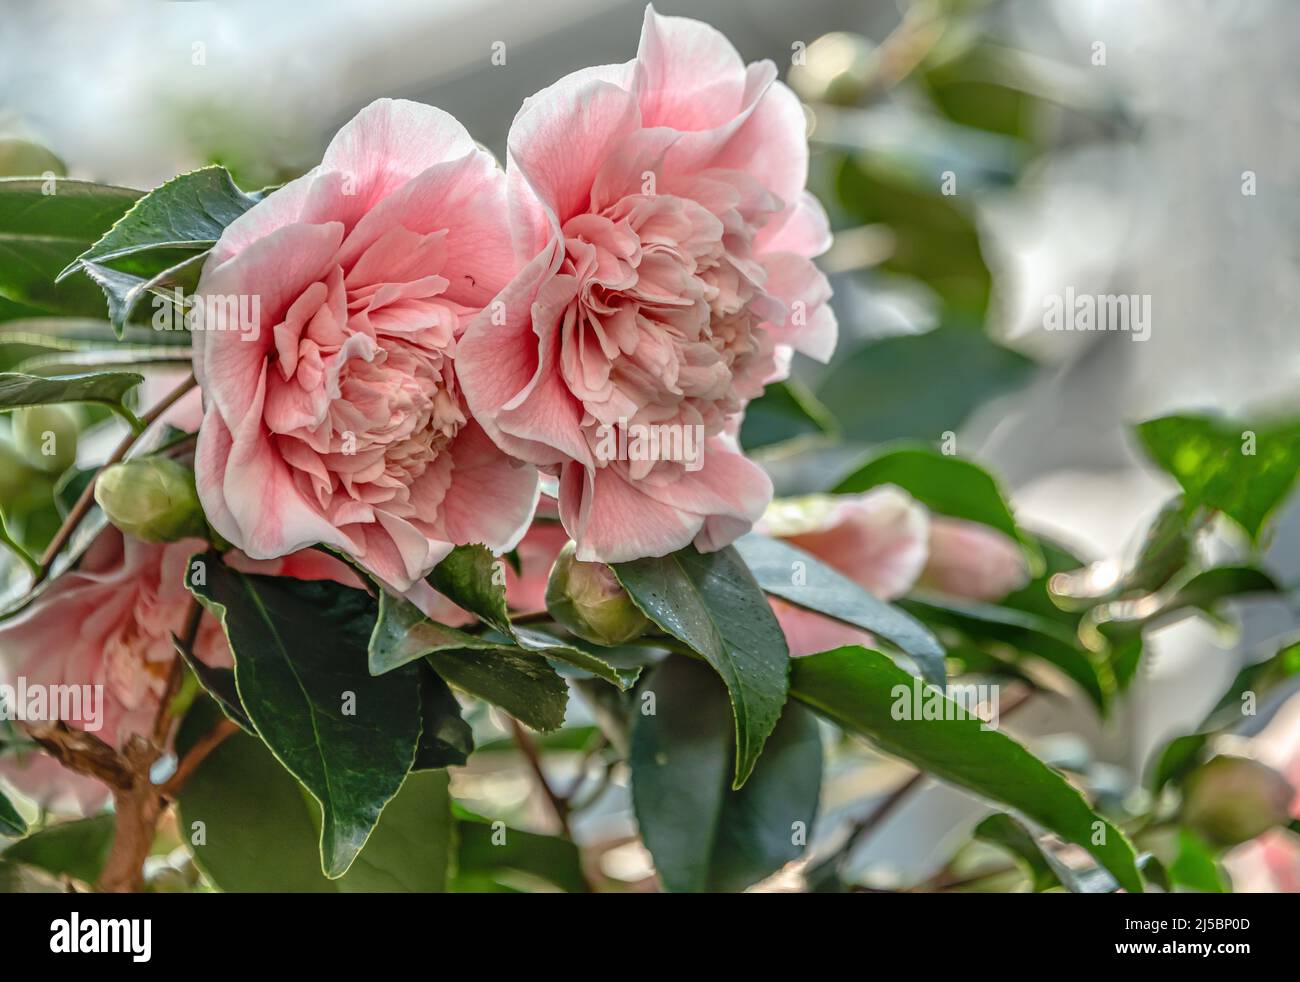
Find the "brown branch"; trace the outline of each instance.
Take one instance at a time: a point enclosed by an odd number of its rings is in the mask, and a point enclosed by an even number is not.
[[[160,793],[166,800],[174,800],[190,778],[209,755],[214,751],[228,738],[239,730],[239,726],[227,718],[221,718],[209,733],[195,743],[179,761],[175,773],[161,786]]]
[[[110,456],[98,469],[87,484],[50,542],[40,561],[40,568],[34,577],[31,587],[37,586],[48,577],[54,562],[92,506],[95,486],[98,476],[106,468],[123,460],[138,440],[161,415],[198,384],[191,373],[183,383],[166,396],[140,419],[142,429],[127,434]]]

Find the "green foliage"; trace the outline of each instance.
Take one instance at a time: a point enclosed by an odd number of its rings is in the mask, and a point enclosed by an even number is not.
[[[642,710],[633,727],[630,759],[634,805],[641,833],[666,888],[674,892],[739,891],[800,856],[817,809],[821,781],[822,751],[816,720],[798,705],[787,705],[748,781],[737,791],[730,787],[735,751],[726,691],[706,665],[674,655],[655,669],[642,690],[642,701],[652,694],[654,712]]]
[[[942,684],[945,679],[944,650],[926,626],[903,611],[874,597],[856,583],[794,545],[752,533],[739,539],[735,547],[764,591],[789,602],[872,632],[892,642],[915,660],[923,675],[932,682]]]
[[[237,733],[211,753],[187,784],[180,798],[180,828],[189,841],[197,863],[213,884],[226,891],[311,892],[434,892],[446,890],[455,841],[446,771],[411,773],[385,808],[366,844],[344,875],[331,879],[323,874],[315,842],[320,833],[319,811],[301,787],[257,738]]]
[[[729,693],[734,714],[737,752],[733,787],[740,788],[752,772],[764,745],[779,719],[788,689],[789,656],[784,636],[760,588],[733,546],[704,555],[689,547],[671,555],[614,565],[617,577],[639,608],[659,627],[700,655],[720,675]]]
[[[1237,423],[1208,416],[1176,415],[1146,421],[1135,428],[1138,439],[1152,460],[1175,478],[1183,489],[1185,511],[1203,507],[1223,512],[1240,525],[1254,541],[1258,541],[1266,521],[1289,495],[1300,472],[1300,423]]]
[[[964,714],[961,708],[937,693],[930,694],[944,710],[944,719],[896,718],[897,699],[911,699],[914,679],[883,655],[858,647],[846,647],[795,660],[791,680],[791,695],[845,729],[863,735],[885,751],[908,760],[937,777],[1014,808],[1024,816],[1093,854],[1129,892],[1143,891],[1133,850],[1122,832],[1091,810],[1082,796],[1064,778],[1005,735]]]
[[[873,341],[838,359],[816,391],[817,397],[836,420],[847,439],[873,443],[902,439],[936,439],[945,431],[957,432],[970,413],[992,398],[1027,384],[1035,367],[1029,359],[998,345],[981,332],[947,326],[919,335],[906,335]]]
[[[55,283],[58,273],[90,246],[140,198],[139,191],[72,180],[18,177],[0,179],[0,297],[14,305],[8,310],[0,306],[0,320],[18,319],[41,314],[96,317],[103,314],[103,295],[94,284],[85,279]]]
[[[250,720],[277,758],[303,783],[324,809],[320,852],[325,873],[334,879],[347,871],[365,843],[387,802],[396,794],[413,763],[421,730],[418,679],[414,665],[375,678],[366,671],[366,651],[375,616],[374,601],[364,592],[326,581],[309,582],[241,573],[226,566],[214,552],[192,559],[187,583],[194,594],[221,622],[235,659],[235,680],[240,700]]]

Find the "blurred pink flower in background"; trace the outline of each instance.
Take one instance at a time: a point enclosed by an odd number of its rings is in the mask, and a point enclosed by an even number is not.
[[[804,190],[809,159],[804,112],[769,61],[746,66],[730,43],[711,27],[689,19],[659,16],[648,7],[636,60],[575,72],[525,101],[510,130],[508,167],[515,243],[526,266],[469,326],[458,351],[457,368],[470,408],[496,443],[512,455],[559,473],[559,513],[581,560],[615,562],[666,554],[694,542],[703,551],[720,548],[750,528],[772,496],[767,474],[741,454],[732,439],[743,407],[780,373],[792,348],[826,360],[837,336],[827,281],[809,260],[830,246],[828,223],[820,205]],[[700,460],[626,459],[601,448],[609,434],[643,426],[675,427],[702,435]]]
[[[102,716],[92,722],[90,705],[80,717],[62,720],[76,730],[98,723],[94,734],[110,746],[121,747],[134,734],[150,734],[176,653],[171,634],[182,635],[193,598],[184,584],[188,558],[208,548],[201,539],[188,539],[165,544],[149,544],[133,539],[108,526],[98,535],[76,569],[63,573],[20,614],[0,626],[0,681],[12,685],[21,676],[29,686],[82,685],[103,686]],[[91,812],[105,803],[109,791],[102,783],[70,772],[42,752],[0,758],[0,774],[38,803],[61,811]],[[330,579],[358,588],[361,582],[345,564],[319,551],[309,550],[275,561],[252,561],[234,551],[226,561],[242,571],[307,580]],[[210,667],[231,667],[229,647],[216,619],[204,614],[193,650]]]
[[[855,495],[816,495],[774,501],[756,527],[759,532],[786,540],[824,562],[880,599],[893,600],[920,585],[963,599],[996,600],[1023,584],[1027,578],[1022,551],[1009,537],[990,528],[931,514],[919,502],[894,485],[883,485]],[[792,656],[811,654],[848,644],[874,645],[871,634],[772,597],[770,602],[783,628]]]

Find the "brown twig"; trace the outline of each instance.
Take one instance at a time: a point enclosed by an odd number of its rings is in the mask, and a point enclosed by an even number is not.
[[[180,760],[174,773],[160,788],[161,796],[168,800],[174,800],[192,775],[210,754],[214,751],[228,738],[239,730],[239,726],[227,718],[221,718],[210,732],[196,742]]]
[[[140,418],[141,428],[127,434],[110,456],[98,469],[87,484],[51,540],[40,561],[40,568],[33,577],[32,589],[48,577],[54,562],[92,506],[95,486],[98,476],[106,468],[123,460],[139,439],[161,415],[198,384],[191,373],[183,383],[166,396],[146,414]]]

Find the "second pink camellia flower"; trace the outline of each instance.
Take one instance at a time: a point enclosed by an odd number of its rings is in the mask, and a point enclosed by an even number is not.
[[[207,517],[218,532],[253,558],[269,560],[317,543],[337,547],[396,589],[407,590],[458,543],[482,542],[499,551],[512,548],[526,528],[537,497],[536,471],[502,454],[469,414],[457,379],[456,348],[465,323],[508,283],[515,269],[507,218],[505,175],[456,120],[436,108],[382,99],[367,107],[335,136],[319,167],[275,192],[228,226],[205,265],[196,300],[208,309],[241,309],[255,314],[237,325],[208,322],[195,338],[195,369],[206,399],[196,462],[198,489]]]
[[[830,286],[809,260],[830,245],[826,215],[804,188],[808,161],[805,113],[769,61],[746,66],[723,35],[694,20],[660,16],[648,8],[637,58],[627,63],[577,71],[526,101],[510,131],[508,164],[515,243],[525,268],[471,323],[458,349],[457,370],[473,415],[501,449],[559,474],[559,512],[581,559],[616,562],[666,554],[693,542],[704,551],[721,548],[752,526],[772,496],[764,471],[740,454],[733,440],[744,405],[784,371],[792,348],[824,360],[833,350],[837,326],[827,305]]]

